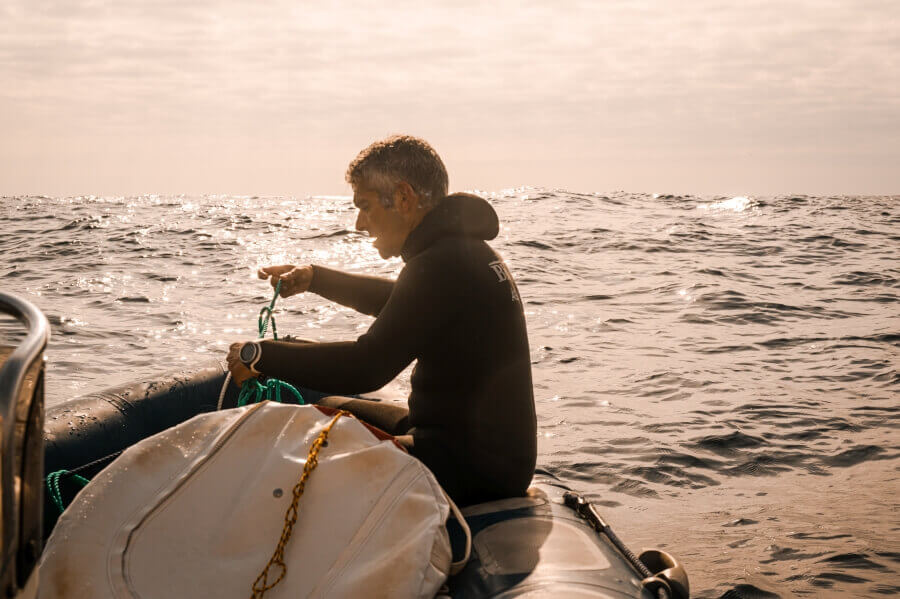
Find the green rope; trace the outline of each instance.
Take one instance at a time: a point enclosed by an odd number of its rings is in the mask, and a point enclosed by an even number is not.
[[[264,385],[256,378],[251,378],[243,383],[238,399],[237,406],[240,407],[266,400],[282,403],[282,390],[285,389],[292,393],[297,402],[302,405],[305,403],[301,394],[295,387],[284,381],[268,377]],[[259,313],[258,322],[259,339],[264,338],[269,322],[271,321],[274,340],[278,340],[277,329],[273,312],[275,303],[280,293],[282,283],[280,279],[276,285],[274,295],[269,305],[262,308]]]
[[[77,474],[71,473],[70,471],[63,469],[51,473],[46,476],[46,482],[51,499],[61,515],[64,512],[66,507],[63,500],[59,484],[62,477],[67,476],[84,487],[90,482],[88,479]]]
[[[273,311],[275,303],[280,293],[282,282],[280,279],[275,288],[275,292],[273,298],[268,306],[264,306],[260,311],[258,318],[258,330],[260,339],[264,338],[269,321],[271,321],[273,332],[273,338],[277,341],[277,330]]]
[[[251,378],[244,382],[238,398],[237,406],[240,407],[266,400],[282,403],[282,390],[285,389],[292,393],[299,404],[304,404],[304,399],[298,390],[293,386],[286,382],[276,379],[271,378],[267,379],[265,385],[255,378]]]

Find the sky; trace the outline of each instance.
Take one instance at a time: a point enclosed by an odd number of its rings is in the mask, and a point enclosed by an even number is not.
[[[372,141],[397,132],[425,137],[440,153],[449,169],[451,190],[493,190],[530,185],[574,191],[765,195],[770,194],[900,194],[900,3],[896,0],[666,0],[382,2],[189,0],[1,0],[0,5],[0,195],[126,195],[148,193],[286,195],[349,194],[343,171],[356,153]]]

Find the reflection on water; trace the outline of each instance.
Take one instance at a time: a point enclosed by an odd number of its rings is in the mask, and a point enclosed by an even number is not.
[[[501,216],[502,229],[495,243],[518,280],[528,318],[538,412],[540,464],[596,500],[620,535],[636,548],[658,546],[683,559],[700,598],[755,589],[787,595],[869,596],[900,591],[895,581],[900,557],[897,493],[900,327],[899,212],[895,198],[701,197],[583,194],[524,188],[486,194]],[[271,288],[255,278],[256,269],[265,264],[315,262],[355,271],[395,276],[403,264],[381,260],[365,236],[353,231],[355,213],[348,197],[298,198],[143,196],[123,198],[5,198],[0,201],[0,279],[3,289],[23,294],[44,310],[52,325],[47,386],[50,404],[223,352],[230,342],[256,336],[256,311],[271,298]],[[278,331],[312,339],[335,340],[357,337],[372,320],[310,295],[278,301]],[[9,327],[0,320],[0,334],[10,339]]]

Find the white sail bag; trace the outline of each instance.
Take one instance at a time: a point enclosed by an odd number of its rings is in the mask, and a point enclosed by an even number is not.
[[[266,402],[252,406],[201,415],[130,447],[86,486],[58,521],[42,558],[40,598],[246,598],[281,576],[281,565],[269,561],[277,552],[297,486],[314,443],[336,414],[314,406],[292,406]],[[451,550],[445,524],[451,504],[432,474],[422,463],[410,456],[385,435],[378,435],[353,417],[340,417],[333,425],[297,500],[296,520],[282,549],[284,577],[264,594],[267,599],[311,597],[434,597],[451,570]],[[258,578],[269,563],[267,578],[261,582]]]

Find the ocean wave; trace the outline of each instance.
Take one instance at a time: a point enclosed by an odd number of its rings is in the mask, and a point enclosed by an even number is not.
[[[672,553],[690,555],[701,596],[771,596],[768,587],[790,594],[844,593],[870,596],[896,588],[880,565],[895,569],[900,560],[882,534],[880,523],[894,516],[884,497],[891,497],[900,423],[897,320],[900,205],[894,197],[874,198],[797,196],[757,197],[587,193],[519,186],[486,195],[499,214],[503,233],[490,244],[504,257],[516,278],[526,311],[541,434],[539,464],[597,500],[623,522],[642,521],[631,534],[673,532]],[[50,404],[105,387],[116,377],[147,376],[202,356],[222,356],[229,342],[256,336],[256,310],[271,299],[271,289],[254,277],[260,264],[313,262],[356,272],[396,276],[402,261],[383,262],[355,228],[353,207],[347,197],[145,196],[17,197],[0,200],[0,275],[4,288],[32,299],[50,317],[52,336],[48,351],[47,396]],[[278,333],[332,341],[358,338],[372,321],[312,295],[278,302]],[[855,484],[869,509],[857,514],[822,500],[821,493]],[[733,580],[736,572],[765,572],[752,585]],[[17,335],[0,320],[4,340]]]

